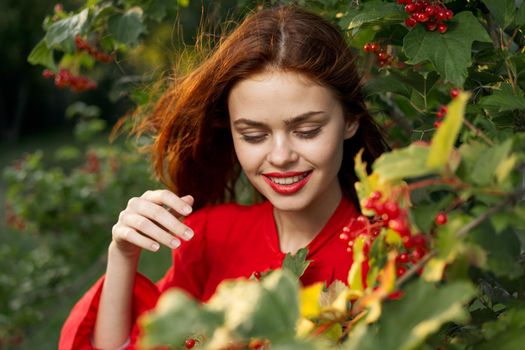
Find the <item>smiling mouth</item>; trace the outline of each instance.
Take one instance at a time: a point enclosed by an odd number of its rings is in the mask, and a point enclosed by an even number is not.
[[[270,187],[277,193],[284,195],[291,195],[299,191],[307,184],[310,179],[312,174],[312,170],[304,172],[295,172],[273,173],[268,173],[262,174],[263,178]]]
[[[309,172],[305,172],[300,175],[287,177],[281,177],[267,176],[273,183],[283,185],[290,185],[298,182],[305,178],[307,175],[308,177]]]

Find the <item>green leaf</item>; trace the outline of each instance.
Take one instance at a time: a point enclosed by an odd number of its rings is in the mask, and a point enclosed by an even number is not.
[[[475,295],[476,291],[468,282],[453,282],[439,288],[422,280],[418,280],[407,287],[405,295],[402,300],[384,303],[381,317],[377,323],[366,328],[363,323],[351,334],[347,345],[342,348],[348,350],[370,350],[385,349],[408,350],[415,349],[422,344],[426,337],[437,331],[444,324],[451,321],[458,322],[467,321],[468,315],[463,305]]]
[[[367,96],[389,92],[405,96],[410,98],[411,91],[410,87],[406,85],[402,82],[392,76],[376,76],[367,81],[363,88]]]
[[[479,225],[468,234],[469,239],[483,248],[487,253],[487,269],[499,276],[513,278],[517,278],[523,275],[523,266],[519,263],[520,255],[520,249],[521,245],[519,240],[511,229],[508,228],[497,234],[492,225],[486,224],[484,225]]]
[[[282,268],[290,271],[294,275],[298,278],[302,276],[309,265],[313,260],[305,260],[308,253],[308,248],[302,248],[297,251],[295,255],[290,254],[292,253],[287,253],[284,259],[282,264]]]
[[[85,9],[77,14],[67,18],[58,21],[52,24],[48,29],[44,39],[48,48],[58,48],[67,52],[71,52],[75,50],[74,40],[76,35],[82,34],[88,23],[88,18],[89,10]]]
[[[504,29],[509,26],[512,22],[514,18],[514,14],[516,11],[515,0],[482,0],[489,10],[491,14],[499,25]]]
[[[510,350],[521,349],[525,343],[525,332],[523,331],[525,328],[525,309],[512,309],[498,316],[498,320],[483,324],[483,333],[488,340],[477,346],[476,345],[476,350],[489,350],[493,349],[504,350]]]
[[[421,176],[428,175],[435,172],[435,171],[427,166],[427,159],[429,155],[429,147],[425,145],[413,143],[407,147],[399,149],[397,149],[387,153],[383,153],[373,164],[373,170],[379,174],[380,178],[388,181]]]
[[[143,10],[139,7],[133,7],[123,14],[114,15],[108,19],[108,29],[110,33],[117,41],[130,46],[136,45],[138,43],[138,39],[141,34],[146,32],[146,28],[143,23]]]
[[[474,167],[470,178],[478,185],[488,185],[495,182],[499,167],[504,167],[508,166],[505,163],[512,148],[513,140],[509,139],[501,144],[497,144],[489,148],[479,156]],[[503,169],[502,171],[507,169]]]
[[[514,21],[517,26],[521,26],[525,25],[525,7],[523,3],[523,1],[516,13],[515,19]]]
[[[409,59],[409,63],[414,64],[426,61],[430,61],[443,78],[457,86],[462,86],[467,75],[467,67],[471,66],[471,47],[473,41],[490,42],[491,40],[487,33],[477,19],[471,12],[466,11],[457,14],[449,24],[449,30],[444,34],[434,31],[428,31],[422,26],[417,26],[408,33],[404,38],[403,49]]]
[[[222,310],[225,314],[224,327],[235,336],[244,339],[254,338],[275,339],[293,339],[295,332],[295,326],[299,316],[298,282],[290,273],[284,270],[278,270],[271,274],[261,282],[246,280],[238,280],[226,281],[220,284],[215,295],[209,301],[207,305],[211,310]]]
[[[449,161],[456,140],[463,122],[465,107],[470,95],[467,93],[461,92],[448,106],[448,110],[443,122],[434,135],[431,141],[431,145],[430,150],[426,164],[430,169],[443,169]]]
[[[401,19],[404,14],[400,7],[394,3],[386,3],[382,1],[370,1],[368,2],[363,2],[359,8],[351,8],[347,16],[344,21],[344,27],[351,29],[359,27],[366,23],[376,21],[384,18],[384,17]]]
[[[195,300],[191,298],[184,292],[178,289],[173,289],[163,294],[155,308],[143,316],[139,320],[139,324],[142,330],[145,335],[141,339],[141,346],[148,348],[164,345],[172,345],[177,346],[184,343],[185,339],[195,334],[209,334],[223,323],[224,319],[224,310],[212,310],[201,307]]]
[[[516,110],[521,110],[525,109],[525,97],[521,94],[516,94],[512,88],[509,84],[502,84],[501,88],[494,91],[491,95],[481,98],[479,104],[483,107],[499,112],[511,111]]]
[[[57,68],[53,56],[53,51],[49,48],[48,48],[44,39],[42,39],[32,50],[28,57],[28,62],[34,65],[40,64],[53,71],[57,73]]]

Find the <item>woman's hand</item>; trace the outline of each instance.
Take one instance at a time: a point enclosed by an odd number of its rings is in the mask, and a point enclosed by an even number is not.
[[[113,226],[112,231],[113,244],[118,251],[126,256],[135,257],[139,256],[141,249],[146,249],[154,252],[159,250],[161,244],[173,249],[181,245],[181,239],[190,240],[193,236],[193,231],[176,217],[185,216],[191,213],[194,200],[190,195],[179,197],[168,190],[149,190],[139,197],[131,198],[128,202],[126,209],[121,212],[117,223]]]

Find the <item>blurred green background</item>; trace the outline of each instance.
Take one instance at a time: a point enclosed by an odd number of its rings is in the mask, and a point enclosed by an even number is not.
[[[150,26],[142,44],[110,64],[94,68],[88,75],[98,83],[98,88],[81,94],[55,87],[52,80],[42,78],[43,67],[30,65],[27,61],[28,54],[44,35],[42,23],[45,17],[53,15],[56,2],[47,0],[5,0],[0,3],[0,40],[2,51],[0,58],[0,182],[0,349],[56,349],[61,326],[75,302],[104,271],[106,250],[111,238],[111,228],[131,197],[140,195],[147,189],[161,187],[151,176],[147,155],[135,151],[141,141],[121,135],[113,142],[109,141],[110,131],[119,119],[133,110],[138,99],[145,98],[157,79],[167,74],[173,65],[182,63],[179,54],[181,48],[193,45],[201,24],[214,29],[226,18],[231,18],[254,5],[249,1],[191,1],[188,7],[177,10],[176,16]],[[160,278],[169,264],[170,251],[163,249],[157,254],[143,253],[139,269],[153,280]],[[76,11],[84,1],[61,1],[64,11]]]

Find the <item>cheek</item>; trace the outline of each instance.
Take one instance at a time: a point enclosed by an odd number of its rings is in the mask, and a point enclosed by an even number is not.
[[[257,168],[260,161],[257,150],[237,140],[238,141],[234,141],[234,149],[238,160],[241,167],[245,173],[253,172]]]

